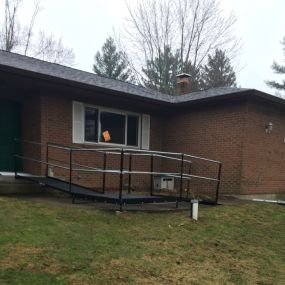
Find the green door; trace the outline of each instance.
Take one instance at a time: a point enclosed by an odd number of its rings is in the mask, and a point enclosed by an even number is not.
[[[21,109],[19,104],[15,102],[5,101],[0,101],[0,171],[14,171],[14,156],[13,158],[14,150],[14,138],[20,138],[21,132]]]

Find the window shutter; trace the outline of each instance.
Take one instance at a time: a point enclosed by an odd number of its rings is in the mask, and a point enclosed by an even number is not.
[[[84,106],[82,103],[78,102],[73,102],[73,143],[83,143],[84,141]]]
[[[142,116],[142,137],[141,142],[142,140],[142,146],[141,144],[142,149],[144,149],[149,150],[150,144],[150,115],[144,114]]]

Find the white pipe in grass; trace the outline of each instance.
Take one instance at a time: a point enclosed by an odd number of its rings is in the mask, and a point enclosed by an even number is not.
[[[285,205],[285,201],[279,200],[271,200],[257,199],[252,199],[252,201],[257,202],[271,203],[282,204],[280,205]]]
[[[192,214],[191,212],[192,219],[197,220],[198,220],[198,209],[199,201],[197,200],[191,200],[192,208]]]

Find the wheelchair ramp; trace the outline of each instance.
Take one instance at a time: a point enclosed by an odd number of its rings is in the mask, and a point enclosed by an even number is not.
[[[80,199],[86,199],[101,202],[112,203],[116,204],[120,203],[120,198],[116,192],[102,193],[94,190],[90,190],[84,187],[73,184],[70,185],[68,182],[48,177],[32,176],[26,175],[24,176],[18,175],[17,178],[26,179],[37,183],[44,186],[52,188],[65,193],[70,194],[75,198]],[[131,193],[122,193],[122,202],[126,204],[133,204],[152,203],[175,202],[178,200],[175,196],[156,196],[143,195]],[[191,201],[188,199],[183,199],[183,201]]]
[[[124,204],[158,203],[169,202],[174,202],[178,203],[183,201],[190,202],[191,198],[197,199],[201,202],[207,204],[217,204],[218,202],[222,163],[218,161],[183,153],[143,150],[130,148],[102,147],[77,148],[50,143],[44,144],[37,142],[15,139],[15,146],[20,143],[24,151],[23,154],[15,153],[14,157],[15,167],[15,177],[31,180],[39,184],[47,186],[69,194],[75,199],[86,199],[103,202],[119,204],[121,209]],[[164,179],[171,180],[170,186],[165,186],[155,180],[162,181]],[[25,175],[19,172],[19,166],[29,174]],[[141,187],[136,188],[137,184]]]

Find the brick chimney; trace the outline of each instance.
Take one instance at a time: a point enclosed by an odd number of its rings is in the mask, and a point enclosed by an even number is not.
[[[186,94],[191,92],[191,85],[190,83],[191,75],[190,75],[186,73],[182,73],[177,75],[176,93],[176,95],[181,95]]]

